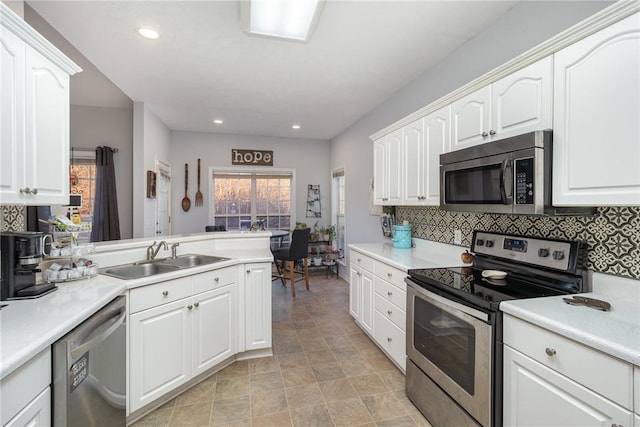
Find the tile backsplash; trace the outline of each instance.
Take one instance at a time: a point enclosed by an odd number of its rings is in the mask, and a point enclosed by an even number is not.
[[[14,205],[0,205],[0,231],[4,232],[11,231],[24,231],[26,228],[26,209],[24,206]]]
[[[593,271],[607,273],[640,279],[640,207],[597,207],[597,215],[590,217],[562,217],[528,216],[447,212],[435,207],[418,207],[398,206],[396,210],[397,222],[408,220],[413,226],[412,237],[453,244],[455,230],[461,230],[463,246],[470,247],[473,230],[479,230],[572,240],[583,240],[589,244],[588,268]]]

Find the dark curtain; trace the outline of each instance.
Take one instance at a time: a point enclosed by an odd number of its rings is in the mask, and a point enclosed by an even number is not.
[[[50,206],[27,206],[27,216],[26,231],[37,231],[46,233],[50,232],[48,223],[46,223],[51,215],[51,210]],[[44,223],[38,220],[46,221]]]
[[[120,240],[120,230],[117,204],[115,174],[113,154],[113,150],[109,147],[96,147],[96,182],[94,206],[91,239],[92,242],[115,240]]]

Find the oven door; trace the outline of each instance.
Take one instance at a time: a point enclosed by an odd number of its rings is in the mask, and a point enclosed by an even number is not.
[[[493,330],[488,314],[447,299],[408,281],[407,294],[407,356],[433,381],[483,426],[491,425],[493,357]]]
[[[440,170],[441,176],[440,205],[443,210],[497,213],[513,213],[513,180],[512,153],[504,153],[495,155],[441,165]]]

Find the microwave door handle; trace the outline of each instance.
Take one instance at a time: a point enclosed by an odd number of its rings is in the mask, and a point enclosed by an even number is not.
[[[511,181],[511,187],[508,195],[507,192],[507,184],[506,180],[510,176],[506,173],[508,168],[511,168],[511,159],[504,159],[501,165],[500,174],[500,191],[502,202],[506,205],[511,204],[512,194],[513,188],[513,184]]]

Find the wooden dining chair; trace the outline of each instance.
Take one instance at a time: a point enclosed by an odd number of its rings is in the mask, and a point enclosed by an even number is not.
[[[307,261],[308,255],[308,248],[310,232],[309,228],[303,229],[295,229],[292,233],[291,242],[289,246],[280,248],[273,250],[274,258],[276,262],[280,261],[281,265],[279,270],[280,274],[274,277],[280,278],[284,287],[287,281],[291,282],[292,297],[295,297],[295,282],[304,279],[307,291],[309,290],[308,267]],[[296,264],[302,262],[302,270],[296,270]],[[296,274],[301,276],[296,278]]]

